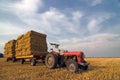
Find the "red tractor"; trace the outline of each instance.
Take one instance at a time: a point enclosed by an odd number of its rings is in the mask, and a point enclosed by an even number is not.
[[[73,72],[77,72],[79,68],[80,69],[87,70],[88,68],[89,63],[87,63],[84,59],[85,56],[83,52],[81,51],[75,52],[71,52],[60,50],[59,49],[59,44],[56,44],[50,43],[51,45],[58,49],[58,52],[53,50],[53,48],[51,48],[51,52],[46,55],[45,59],[45,63],[48,68],[53,69],[57,67],[61,67],[66,66],[69,71]]]

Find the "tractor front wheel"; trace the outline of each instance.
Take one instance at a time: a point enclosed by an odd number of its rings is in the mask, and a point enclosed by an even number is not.
[[[47,54],[45,59],[45,63],[48,68],[53,69],[57,67],[57,60],[58,60],[56,55],[55,55],[51,53]]]
[[[72,72],[77,72],[78,70],[78,66],[77,62],[73,60],[68,60],[70,61],[67,61],[66,65],[68,70]]]

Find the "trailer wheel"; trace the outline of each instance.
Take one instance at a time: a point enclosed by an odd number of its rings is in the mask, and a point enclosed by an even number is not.
[[[36,59],[31,59],[31,65],[34,66],[35,66],[37,62],[36,63]]]
[[[25,60],[23,59],[21,59],[20,62],[22,64],[24,64]]]
[[[8,58],[6,59],[7,63],[10,59]]]
[[[78,70],[78,66],[77,62],[73,60],[68,60],[70,61],[67,61],[66,65],[68,70],[72,72],[77,72]]]
[[[15,62],[16,60],[16,58],[14,56],[12,59],[12,62]]]
[[[56,55],[55,55],[51,53],[47,54],[45,59],[45,63],[48,68],[53,69],[57,67],[57,60],[58,60]]]

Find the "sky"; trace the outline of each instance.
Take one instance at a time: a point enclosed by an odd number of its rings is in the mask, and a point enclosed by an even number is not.
[[[4,44],[8,41],[12,39],[15,39],[20,35],[27,32],[27,31],[32,30],[42,33],[47,34],[47,43],[51,42],[60,44],[60,48],[65,50],[74,51],[83,51],[87,57],[120,57],[120,0],[0,0],[0,53],[4,53]]]

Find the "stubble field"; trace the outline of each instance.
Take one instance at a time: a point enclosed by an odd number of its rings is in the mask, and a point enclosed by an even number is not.
[[[0,80],[120,80],[120,58],[86,58],[87,61],[91,63],[90,64],[89,67],[87,71],[83,71],[81,69],[80,71],[76,73],[72,73],[68,71],[64,66],[64,68],[50,69],[46,68],[46,66],[45,65],[41,63],[37,64],[37,66],[30,66],[30,63],[27,63],[23,64],[23,65],[18,62],[13,63],[11,62],[6,62],[4,58],[0,58]]]

